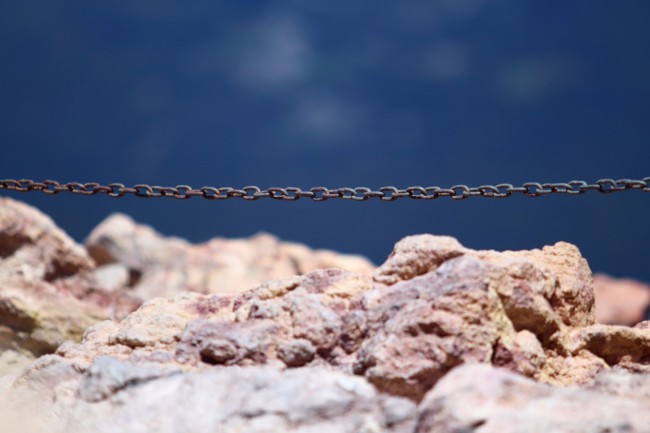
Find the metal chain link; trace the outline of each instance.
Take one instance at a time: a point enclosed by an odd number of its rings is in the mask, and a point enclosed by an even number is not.
[[[293,187],[262,189],[256,186],[248,186],[238,189],[227,187],[214,187],[206,186],[196,189],[188,185],[178,185],[174,187],[154,186],[143,184],[137,184],[130,187],[120,183],[101,184],[94,182],[86,183],[72,182],[62,183],[52,180],[39,182],[29,179],[10,179],[0,180],[0,189],[22,192],[37,191],[53,195],[62,192],[69,192],[82,195],[91,195],[104,194],[111,197],[122,197],[126,195],[132,195],[143,198],[169,197],[179,199],[188,199],[196,196],[211,200],[221,200],[235,198],[246,200],[256,200],[262,198],[269,198],[277,200],[294,201],[304,197],[316,201],[325,201],[329,199],[339,199],[361,201],[377,198],[383,201],[393,201],[403,197],[419,200],[430,200],[442,197],[448,197],[454,200],[460,200],[472,197],[505,198],[518,194],[528,197],[537,197],[550,194],[579,195],[591,190],[606,194],[630,190],[639,190],[650,193],[650,177],[646,177],[641,180],[625,179],[601,179],[593,183],[577,180],[564,183],[548,183],[528,182],[518,186],[506,183],[473,187],[465,185],[455,185],[449,188],[413,186],[403,189],[399,189],[393,186],[385,186],[375,190],[365,187],[326,188],[321,186],[304,189]]]

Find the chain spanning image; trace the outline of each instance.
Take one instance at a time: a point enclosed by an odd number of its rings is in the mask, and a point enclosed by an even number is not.
[[[329,199],[339,199],[361,201],[376,198],[385,201],[392,201],[402,198],[421,200],[429,200],[448,197],[454,200],[460,200],[473,197],[506,198],[518,194],[528,197],[538,197],[550,194],[579,195],[593,190],[604,194],[632,190],[650,191],[650,176],[640,180],[628,179],[601,179],[593,183],[577,180],[564,183],[550,183],[528,182],[518,186],[506,183],[473,187],[465,185],[455,185],[449,188],[413,186],[402,189],[391,186],[385,186],[374,190],[366,187],[325,188],[321,186],[304,189],[293,187],[272,187],[264,189],[256,186],[248,186],[238,189],[227,187],[216,187],[206,186],[196,189],[188,185],[178,185],[174,187],[157,186],[138,184],[129,187],[119,183],[102,184],[94,182],[85,183],[73,182],[62,183],[54,180],[47,180],[40,182],[29,179],[8,179],[0,180],[0,189],[21,192],[39,191],[53,195],[62,192],[84,195],[92,195],[103,194],[114,198],[132,195],[143,198],[169,197],[179,199],[188,199],[196,196],[211,200],[222,200],[236,198],[247,200],[257,200],[261,198],[290,201],[306,198],[315,201],[325,201]]]

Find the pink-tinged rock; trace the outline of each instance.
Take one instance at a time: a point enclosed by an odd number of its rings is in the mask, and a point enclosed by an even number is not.
[[[545,382],[562,384],[587,382],[611,363],[611,356],[592,345],[579,343],[580,323],[593,323],[593,297],[580,295],[590,281],[588,269],[574,247],[564,244],[530,252],[474,251],[456,246],[461,255],[448,253],[454,244],[447,237],[438,243],[432,236],[411,237],[404,258],[398,249],[373,278],[335,269],[315,271],[304,276],[272,280],[239,295],[185,295],[173,298],[152,300],[120,323],[91,327],[82,345],[62,345],[58,353],[83,368],[99,353],[129,360],[157,360],[187,370],[224,366],[272,365],[278,368],[295,368],[305,366],[325,366],[365,377],[381,391],[418,401],[453,367],[466,363],[491,363]],[[433,271],[422,272],[424,264],[409,268],[418,270],[408,274],[388,273],[403,278],[390,286],[376,281],[386,267],[418,259],[411,251],[424,251],[439,243],[444,252],[437,254]],[[647,362],[642,356],[615,358],[627,368],[641,370]],[[569,293],[576,295],[573,301],[587,304],[569,306]],[[571,279],[557,272],[573,273]],[[583,282],[576,276],[587,274]]]
[[[506,280],[497,282],[495,288],[504,299],[512,314],[521,316],[520,320],[539,321],[539,317],[527,318],[529,312],[534,316],[548,316],[545,312],[552,305],[554,311],[564,324],[571,326],[582,326],[594,323],[595,317],[591,272],[586,261],[575,246],[564,242],[559,242],[552,246],[526,251],[506,251],[502,252],[473,250],[463,247],[455,239],[443,236],[418,235],[405,238],[398,243],[386,262],[376,269],[374,276],[375,281],[389,285],[434,271],[447,260],[454,257],[467,256],[476,257],[501,268]]]
[[[375,271],[374,277],[377,282],[389,285],[434,271],[444,262],[454,257],[461,256],[468,251],[456,239],[448,236],[418,235],[404,238],[398,242],[384,264]]]
[[[523,375],[539,380],[545,365],[547,362],[543,347],[534,334],[526,330],[522,330],[516,334],[514,341],[507,347],[500,343],[495,346],[492,358],[492,364],[496,366],[505,368],[509,370],[518,372]]]
[[[159,296],[171,296],[182,291],[191,291],[203,293],[238,293],[252,288],[270,279],[285,278],[323,268],[339,268],[363,274],[371,274],[375,267],[367,260],[359,256],[345,255],[323,250],[312,250],[300,244],[283,242],[268,234],[259,234],[246,239],[233,239],[215,238],[205,243],[193,245],[179,238],[162,236],[148,226],[137,224],[125,215],[115,214],[96,227],[85,242],[90,254],[100,265],[118,263],[126,266],[130,275],[129,289],[144,300]]]
[[[51,219],[34,208],[23,203],[7,198],[0,197],[0,257],[2,264],[0,276],[5,280],[13,277],[33,281],[50,281],[75,274],[93,267],[93,262],[83,248],[78,245],[53,223]]]
[[[618,365],[632,370],[650,372],[650,329],[643,325],[639,327],[630,327],[598,324],[574,330],[570,337],[571,350],[575,353],[581,350],[586,350],[602,359],[609,365]]]
[[[621,392],[611,392],[608,385],[600,384],[589,389],[574,387],[554,387],[536,382],[513,373],[486,365],[466,365],[455,369],[445,376],[426,396],[419,408],[420,413],[416,433],[445,433],[449,432],[506,433],[578,432],[642,433],[650,432],[650,400],[641,392],[628,392],[630,385],[622,385],[628,390]],[[625,373],[636,385],[648,385],[647,376],[638,380]]]
[[[562,242],[532,251],[477,251],[461,246],[454,238],[419,235],[401,240],[385,263],[373,273],[370,263],[361,272],[332,268],[307,271],[326,262],[322,255],[295,245],[289,247],[266,235],[235,241],[219,239],[193,246],[181,240],[164,237],[119,215],[108,220],[91,235],[87,244],[99,266],[89,265],[47,281],[41,271],[17,279],[22,285],[17,293],[40,293],[23,303],[15,302],[0,310],[10,312],[0,339],[23,349],[45,329],[32,323],[50,313],[28,313],[45,298],[85,327],[82,342],[67,341],[59,346],[55,356],[42,356],[15,381],[0,381],[0,388],[9,387],[4,398],[29,408],[33,399],[50,418],[42,425],[55,427],[59,413],[87,428],[79,414],[94,414],[87,419],[129,419],[148,432],[161,418],[172,425],[188,422],[183,413],[191,402],[202,411],[217,410],[193,401],[186,388],[226,407],[238,398],[266,403],[269,409],[256,407],[257,412],[229,410],[232,418],[215,417],[191,424],[208,430],[223,426],[251,432],[265,423],[282,431],[421,431],[460,431],[504,426],[514,409],[480,387],[472,401],[496,408],[494,418],[478,421],[456,404],[455,395],[464,392],[451,385],[476,381],[474,370],[467,370],[471,379],[445,381],[468,364],[494,365],[484,380],[510,393],[507,383],[514,379],[513,401],[523,401],[524,408],[538,396],[553,409],[571,397],[588,405],[607,371],[647,372],[650,365],[650,321],[631,327],[596,325],[591,272],[576,247]],[[295,398],[308,399],[299,386],[312,393],[314,399],[331,398],[333,407],[356,408],[357,401],[371,402],[360,418],[371,420],[363,425],[354,415],[350,425],[343,409],[321,409],[326,413],[292,401],[274,407],[266,390],[286,392],[274,387],[287,381]],[[375,393],[368,401],[354,393],[353,402],[328,385],[332,377],[344,377]],[[231,385],[212,377],[221,373],[260,384],[242,395],[204,387],[220,386],[227,391]],[[129,296],[134,293],[143,298],[161,294],[174,294],[168,297],[153,297],[126,317],[107,317],[105,311],[129,311]],[[537,384],[520,376],[555,385],[581,385],[590,389],[582,395],[556,393],[556,388]],[[411,407],[408,417],[385,413],[381,401],[388,395],[398,407]],[[549,426],[572,425],[568,413],[559,411]],[[420,426],[413,425],[412,404],[423,402]],[[26,360],[12,355],[1,358],[18,365]],[[432,395],[448,399],[444,407],[432,402]],[[65,331],[47,328],[64,335],[67,324],[51,321]],[[76,431],[77,425],[60,424],[64,430]],[[84,322],[89,307],[98,312]],[[21,331],[32,340],[18,340]],[[125,431],[130,428],[126,422],[117,425]],[[98,431],[112,431],[101,424]],[[172,403],[160,403],[158,395]],[[615,399],[630,399],[617,393]],[[143,400],[154,394],[150,404]]]
[[[503,332],[515,332],[498,317],[502,310],[499,298],[490,290],[488,277],[492,269],[491,265],[472,257],[458,257],[445,262],[433,272],[387,287],[382,287],[366,293],[365,305],[370,325],[368,336],[359,349],[354,370],[359,374],[363,374],[382,391],[419,400],[434,383],[454,366],[468,362],[490,362],[493,355],[493,348]]]
[[[180,239],[163,237],[148,227],[136,224],[128,217],[117,215],[106,220],[89,236],[87,250],[73,241],[47,217],[32,207],[8,198],[0,198],[0,373],[19,370],[35,357],[52,352],[66,340],[79,341],[87,326],[108,319],[120,319],[136,309],[142,302],[159,295],[175,295],[185,291],[238,293],[273,277],[288,277],[325,266],[340,266],[361,273],[370,274],[374,268],[370,262],[358,256],[346,256],[327,251],[315,251],[299,244],[281,242],[269,235],[258,235],[246,240],[215,239],[204,244],[192,245]],[[139,345],[145,346],[154,340],[158,343],[165,341],[164,333],[172,328],[174,322],[160,317],[161,326],[147,336],[142,327],[132,326],[126,334],[114,337],[127,348]]]
[[[447,237],[439,243],[445,252],[433,256],[449,258],[435,260],[434,270],[421,273],[425,266],[414,266],[409,274],[387,273],[403,279],[389,285],[377,281],[383,269],[418,257],[412,250],[423,251],[438,243],[427,234],[418,250],[418,237],[411,237],[405,259],[397,252],[371,277],[336,269],[318,270],[303,276],[270,280],[245,293],[212,295],[188,294],[149,301],[121,322],[90,327],[82,344],[65,344],[56,352],[80,368],[86,368],[99,353],[134,362],[156,360],[188,371],[231,366],[269,365],[280,369],[321,366],[365,377],[382,392],[419,401],[451,368],[468,363],[490,363],[547,383],[558,384],[588,383],[601,371],[616,365],[635,371],[643,371],[649,362],[643,354],[642,339],[619,338],[615,327],[601,331],[618,337],[611,353],[601,347],[594,333],[598,325],[593,325],[593,295],[580,295],[591,286],[588,268],[573,246],[562,244],[528,252],[474,251],[460,247],[461,255],[447,254],[453,244]],[[637,345],[634,350],[626,345],[628,340]]]
[[[596,322],[606,324],[632,326],[643,320],[646,313],[650,311],[650,285],[646,284],[630,279],[616,279],[604,274],[594,274],[594,287],[596,303]]]
[[[79,340],[86,327],[100,320],[121,318],[141,303],[126,293],[106,289],[95,275],[95,264],[83,247],[77,244],[55,225],[51,219],[32,207],[8,198],[0,198],[0,375],[17,371],[34,357],[53,352],[58,346],[68,339]]]

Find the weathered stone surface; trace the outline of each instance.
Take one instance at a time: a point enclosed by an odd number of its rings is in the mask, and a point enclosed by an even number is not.
[[[584,349],[601,358],[609,365],[618,365],[633,370],[650,372],[650,327],[646,326],[649,322],[643,322],[637,327],[594,325],[574,330],[571,335],[571,350],[574,354]]]
[[[594,380],[586,385],[586,388],[612,395],[650,403],[650,374],[631,374],[626,370],[619,368],[614,368],[599,373]]]
[[[34,209],[8,199],[0,203],[0,316],[0,433],[90,431],[340,431],[344,432],[533,431],[642,431],[648,420],[626,421],[648,402],[650,367],[650,320],[632,327],[597,324],[591,271],[576,247],[563,242],[532,251],[477,251],[466,248],[453,238],[421,234],[401,240],[385,263],[375,270],[365,259],[314,251],[261,234],[246,240],[217,239],[198,245],[163,236],[122,216],[113,216],[100,225],[87,240],[88,254]],[[601,420],[588,420],[587,409],[575,416],[578,407],[595,408],[612,399]]]
[[[645,320],[650,320],[650,285],[646,284],[630,279],[616,279],[604,274],[594,274],[594,287],[596,303],[596,322],[604,324],[633,326],[639,322]]]
[[[628,373],[615,384],[610,385],[612,379],[604,378],[590,389],[574,387],[554,387],[536,382],[518,375],[486,365],[467,365],[451,371],[427,395],[420,406],[420,416],[415,433],[478,432],[483,433],[586,432],[635,433],[650,432],[650,401],[645,394],[629,391],[633,385],[648,385],[647,376],[638,378]]]
[[[171,298],[158,298],[148,302],[121,322],[106,322],[89,328],[83,343],[62,345],[57,353],[84,369],[100,354],[127,360],[156,360],[188,371],[219,366],[271,365],[281,369],[318,365],[367,378],[379,391],[419,401],[452,367],[468,363],[490,363],[550,384],[587,384],[599,372],[615,365],[634,371],[645,371],[649,364],[650,342],[644,329],[595,325],[590,270],[576,248],[566,243],[527,252],[472,251],[447,238],[437,241],[428,235],[408,239],[372,277],[336,269],[317,270],[304,276],[272,280],[241,294],[200,295],[188,293]],[[444,251],[430,254],[438,259],[408,264],[425,256],[422,251],[440,246]],[[402,274],[392,268],[399,263],[412,271]],[[384,275],[390,275],[391,284],[384,284]]]
[[[89,253],[99,265],[118,263],[126,267],[130,275],[129,290],[144,300],[159,296],[172,296],[182,291],[191,291],[203,293],[238,293],[252,288],[270,279],[283,278],[304,274],[317,269],[335,267],[363,274],[371,274],[375,268],[370,262],[360,256],[344,255],[322,250],[312,250],[300,244],[281,242],[273,236],[266,234],[259,234],[246,239],[231,239],[215,238],[205,243],[193,245],[179,238],[164,237],[148,226],[137,224],[130,218],[121,214],[115,214],[104,221],[91,233],[85,243]]]
[[[136,309],[144,301],[159,295],[175,295],[184,291],[239,293],[272,277],[288,277],[325,266],[337,266],[365,274],[372,273],[373,265],[362,257],[342,255],[327,251],[314,251],[302,245],[282,242],[269,235],[258,235],[246,240],[215,239],[204,244],[192,245],[180,239],[163,237],[148,227],[136,224],[128,217],[121,215],[110,217],[89,236],[86,249],[73,241],[46,216],[30,206],[8,198],[0,198],[0,374],[18,371],[36,356],[51,353],[66,340],[78,341],[87,327],[102,320],[119,319]],[[131,333],[129,345],[142,338],[164,341],[161,333],[153,329],[151,337]],[[163,328],[172,326],[163,319]]]
[[[98,432],[196,432],[200,431],[239,432],[321,432],[362,433],[387,432],[404,433],[413,432],[416,420],[416,406],[407,400],[380,394],[363,379],[320,368],[305,368],[282,371],[269,367],[227,368],[213,368],[205,371],[188,373],[148,365],[144,367],[106,357],[98,358],[84,374],[70,374],[65,361],[53,358],[31,378],[35,386],[14,385],[14,394],[19,397],[0,403],[3,432],[51,433]],[[65,380],[52,389],[46,378],[65,373]],[[25,417],[25,410],[40,416]],[[48,401],[41,398],[43,393],[54,398]],[[16,401],[22,403],[16,409]]]
[[[18,371],[35,356],[53,352],[65,340],[79,340],[87,326],[104,319],[118,319],[137,307],[141,303],[127,294],[106,289],[95,275],[95,265],[83,247],[79,246],[57,227],[49,218],[30,206],[7,198],[0,198],[0,375]]]
[[[405,238],[397,243],[393,252],[386,262],[377,269],[374,274],[375,281],[387,284],[392,284],[434,271],[449,258],[461,256],[472,256],[495,265],[504,270],[505,281],[499,281],[496,288],[511,312],[510,316],[518,315],[520,320],[535,321],[551,303],[559,319],[567,325],[587,325],[593,323],[595,318],[591,272],[586,261],[575,246],[564,242],[559,242],[552,246],[546,246],[542,250],[518,251],[477,251],[465,248],[453,238],[429,235],[419,235]]]
[[[448,259],[465,254],[468,250],[461,245],[455,238],[444,236],[420,235],[422,236],[409,236],[399,241],[386,261],[375,273],[374,277],[377,282],[390,285],[433,271]]]
[[[27,279],[51,281],[53,279],[68,276],[93,266],[92,261],[82,247],[76,244],[47,217],[34,208],[23,203],[7,198],[0,197],[0,257],[2,261],[3,277],[8,278],[17,274]]]

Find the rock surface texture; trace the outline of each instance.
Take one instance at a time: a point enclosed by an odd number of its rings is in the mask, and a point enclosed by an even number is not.
[[[428,394],[420,406],[420,414],[417,433],[467,432],[496,433],[506,432],[521,433],[566,432],[608,432],[612,433],[645,432],[650,431],[650,400],[648,396],[650,381],[648,376],[631,375],[618,372],[602,373],[587,388],[569,387],[551,387],[509,372],[484,365],[466,365],[451,372]]]
[[[52,352],[64,341],[80,339],[86,327],[100,320],[121,318],[141,303],[126,292],[106,290],[94,274],[95,264],[84,248],[78,245],[54,224],[51,219],[30,206],[8,199],[0,198],[0,375],[18,369],[35,357]]]
[[[284,243],[266,234],[235,241],[220,239],[197,245],[162,236],[124,216],[112,216],[89,235],[85,248],[78,246],[37,211],[12,200],[0,201],[0,323],[6,337],[0,340],[2,355],[19,366],[38,356],[18,375],[0,373],[0,432],[197,432],[508,432],[650,432],[650,321],[628,326],[596,323],[603,302],[595,297],[591,271],[575,246],[562,242],[537,250],[496,252],[467,249],[450,236],[414,235],[398,242],[386,262],[375,269],[366,260]],[[57,338],[39,337],[46,329]],[[44,320],[51,311],[58,311],[55,319]]]
[[[135,223],[124,215],[112,215],[90,234],[85,247],[77,244],[53,223],[51,219],[32,207],[12,199],[0,197],[0,374],[18,371],[36,357],[53,352],[66,340],[79,341],[88,326],[102,320],[111,319],[119,320],[139,307],[142,302],[157,296],[176,294],[184,291],[237,293],[256,286],[267,279],[299,275],[323,267],[336,267],[368,275],[375,269],[370,262],[358,256],[345,255],[323,250],[315,251],[299,244],[281,242],[272,236],[261,234],[246,240],[215,239],[201,245],[191,245],[179,239],[163,237],[150,228]]]

